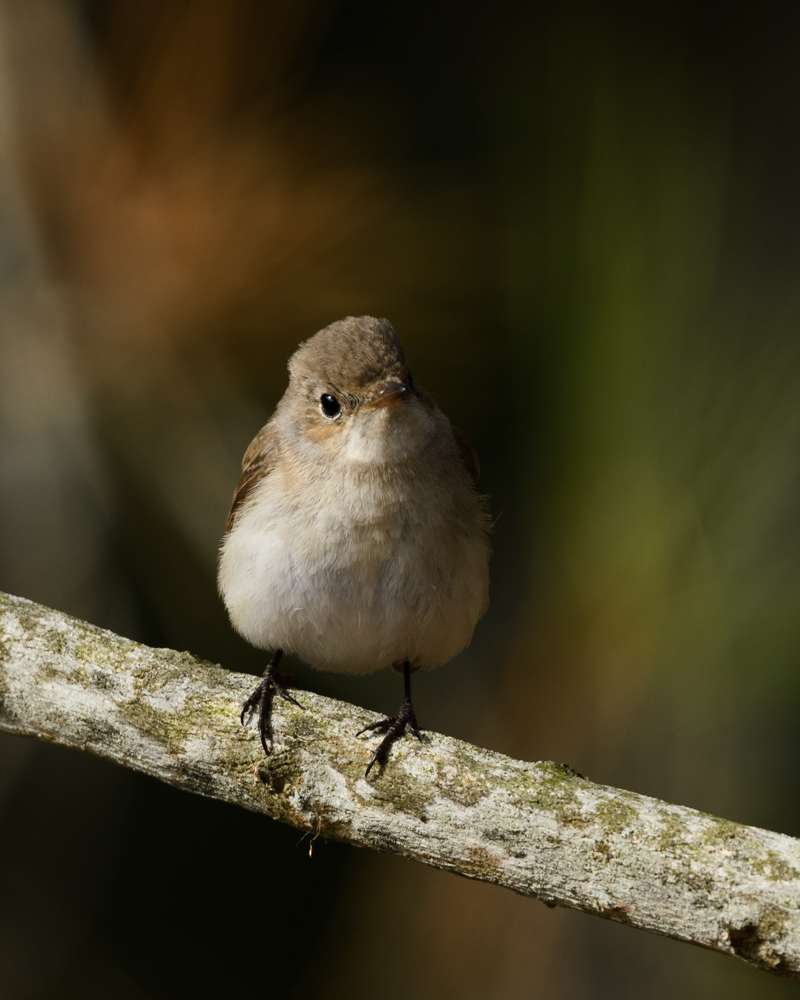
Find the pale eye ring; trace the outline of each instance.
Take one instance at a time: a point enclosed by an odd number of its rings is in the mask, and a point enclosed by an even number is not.
[[[332,419],[340,413],[341,409],[341,405],[334,395],[326,393],[321,395],[320,400],[320,408],[325,416]]]

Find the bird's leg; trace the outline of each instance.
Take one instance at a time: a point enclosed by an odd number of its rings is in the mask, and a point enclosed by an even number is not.
[[[267,743],[267,737],[271,737],[271,713],[273,698],[276,693],[285,700],[290,702],[298,707],[302,707],[296,699],[290,695],[286,689],[294,686],[293,678],[279,674],[277,668],[283,655],[283,649],[277,649],[262,676],[262,680],[245,702],[243,706],[240,718],[243,725],[246,714],[257,706],[259,711],[259,732],[265,755],[270,753]]]
[[[385,731],[385,736],[377,748],[366,770],[365,776],[368,776],[371,769],[375,763],[385,764],[393,744],[406,732],[422,740],[411,699],[411,670],[410,663],[407,659],[403,664],[404,686],[404,700],[396,716],[378,721],[363,728],[356,735],[375,730]]]

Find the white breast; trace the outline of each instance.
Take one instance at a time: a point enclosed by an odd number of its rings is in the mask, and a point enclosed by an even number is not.
[[[398,466],[371,471],[370,457],[356,454],[370,443],[352,439],[352,460],[331,463],[316,480],[288,483],[279,466],[254,489],[223,544],[219,573],[220,590],[235,628],[255,646],[290,651],[319,669],[362,674],[409,659],[414,666],[429,667],[448,661],[470,641],[475,624],[486,608],[488,579],[486,532],[483,513],[476,495],[456,523],[453,504],[435,473],[410,475]]]

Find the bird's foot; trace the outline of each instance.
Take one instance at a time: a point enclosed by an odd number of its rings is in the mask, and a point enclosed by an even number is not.
[[[288,693],[287,689],[295,686],[293,679],[287,675],[282,675],[276,670],[282,654],[278,651],[264,672],[261,681],[244,703],[240,718],[242,724],[244,724],[246,715],[257,707],[259,714],[259,734],[264,751],[267,756],[270,752],[267,742],[268,736],[271,740],[271,721],[272,705],[275,694],[298,707],[303,708],[293,696]]]
[[[406,697],[396,717],[386,718],[366,726],[356,734],[357,736],[369,731],[377,730],[385,732],[385,736],[375,751],[365,772],[365,778],[376,762],[383,766],[387,761],[391,748],[398,739],[405,733],[412,735],[421,741],[422,738],[410,697]]]

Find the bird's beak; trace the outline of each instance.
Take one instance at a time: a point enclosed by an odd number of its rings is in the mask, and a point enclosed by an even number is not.
[[[402,383],[394,381],[387,381],[364,406],[367,407],[380,407],[389,405],[395,403],[400,400],[407,394],[409,390],[408,386]]]

